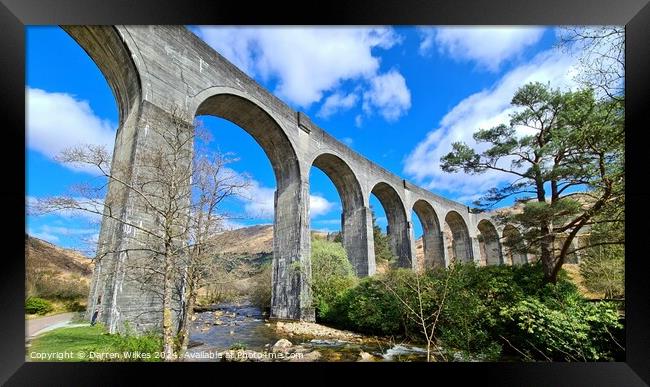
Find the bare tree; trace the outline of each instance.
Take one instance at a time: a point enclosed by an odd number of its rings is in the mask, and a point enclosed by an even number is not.
[[[64,150],[57,159],[64,163],[74,165],[90,165],[97,169],[99,176],[91,182],[73,186],[68,195],[39,199],[32,210],[38,214],[66,211],[93,213],[101,216],[105,223],[110,222],[132,231],[120,235],[130,243],[116,243],[110,248],[107,242],[100,239],[97,250],[96,268],[109,253],[121,257],[110,269],[114,271],[121,270],[153,294],[161,297],[163,346],[164,359],[168,361],[178,357],[178,351],[187,346],[188,330],[187,318],[196,297],[196,292],[208,264],[210,237],[217,229],[223,219],[217,212],[217,206],[227,197],[236,194],[248,184],[224,166],[233,160],[218,154],[195,154],[193,147],[196,133],[194,125],[180,108],[171,107],[170,122],[148,128],[148,136],[154,136],[146,150],[139,155],[133,165],[111,161],[109,152],[103,147],[92,145],[79,146]],[[132,199],[133,211],[139,215],[137,220],[121,215],[120,210],[106,195],[128,194]],[[180,323],[175,330],[173,324],[173,299],[176,294],[181,300]],[[181,346],[174,345],[176,338],[180,338]]]
[[[625,26],[568,26],[560,29],[560,40],[559,47],[564,50],[577,55],[582,70],[576,75],[576,80],[585,86],[602,92],[609,98],[622,102],[624,97],[625,41]]]
[[[193,196],[192,214],[190,221],[188,253],[184,255],[185,262],[181,265],[183,282],[181,317],[179,327],[179,353],[181,357],[186,352],[189,340],[189,325],[190,317],[196,303],[198,292],[212,276],[215,267],[214,260],[215,256],[214,251],[218,248],[214,236],[224,228],[224,214],[218,211],[220,204],[227,198],[242,194],[250,185],[249,179],[229,169],[227,165],[237,160],[220,153],[202,153],[195,157],[193,179]]]
[[[444,357],[437,344],[436,331],[437,324],[444,309],[446,300],[449,290],[449,282],[455,271],[455,265],[453,261],[445,271],[444,281],[442,285],[442,291],[430,281],[424,278],[426,274],[421,271],[416,271],[409,276],[405,277],[398,276],[397,283],[393,286],[390,281],[384,280],[381,281],[384,285],[396,298],[399,302],[405,315],[419,328],[419,333],[426,343],[427,353],[427,362],[435,361],[431,350],[435,350]]]

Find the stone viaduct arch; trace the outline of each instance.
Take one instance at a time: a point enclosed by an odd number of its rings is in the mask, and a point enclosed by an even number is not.
[[[80,44],[102,71],[116,96],[120,118],[112,160],[130,165],[123,177],[127,181],[140,178],[144,172],[133,166],[151,146],[160,146],[160,140],[148,130],[155,125],[170,125],[174,107],[180,109],[190,126],[195,115],[214,115],[231,121],[249,133],[260,145],[272,164],[276,180],[271,318],[313,320],[314,314],[309,286],[311,271],[310,261],[309,172],[312,166],[319,168],[332,180],[343,202],[342,227],[344,244],[357,275],[366,276],[375,274],[375,259],[369,198],[372,193],[378,197],[387,214],[391,244],[401,266],[416,268],[411,209],[415,211],[424,228],[425,268],[448,265],[454,256],[463,262],[478,261],[480,256],[479,235],[484,233],[482,220],[489,218],[489,214],[472,214],[465,205],[444,198],[408,182],[357,153],[314,124],[305,114],[295,111],[263,88],[184,27],[174,26],[67,26],[63,29]],[[138,331],[160,327],[162,318],[160,297],[139,284],[129,262],[138,260],[138,254],[124,254],[139,243],[138,232],[106,217],[102,221],[98,251],[103,256],[93,275],[88,311],[100,307],[100,318],[113,332],[122,330],[126,321]],[[110,185],[105,201],[119,212],[116,217],[154,226],[151,216],[138,210],[140,198],[115,185]]]
[[[363,194],[360,184],[354,172],[347,163],[338,156],[331,153],[321,153],[313,160],[312,165],[325,173],[332,181],[341,199],[343,210],[341,217],[341,228],[343,243],[349,260],[358,276],[368,276],[374,269],[374,264],[372,268],[368,259],[369,247],[367,228],[367,215],[365,209]]]
[[[479,242],[481,258],[481,262],[487,265],[497,265],[503,263],[501,251],[500,239],[496,227],[488,220],[484,219],[478,222],[478,227],[480,234]]]
[[[505,249],[504,257],[510,264],[515,265],[527,263],[527,256],[524,244],[522,240],[520,231],[512,225],[508,224],[503,228],[502,237],[504,241],[504,251]]]
[[[425,200],[419,198],[412,207],[420,220],[423,232],[423,239],[424,261],[422,267],[426,269],[434,268],[445,267],[445,261],[443,237],[438,216],[432,205]]]
[[[389,237],[393,254],[398,260],[398,266],[403,267],[414,267],[415,261],[412,255],[410,240],[410,233],[411,223],[407,218],[407,214],[402,200],[396,190],[389,184],[385,182],[379,182],[372,187],[371,193],[375,195],[379,200],[384,209],[387,219],[387,233]]]
[[[461,263],[465,263],[472,262],[474,257],[472,249],[472,243],[467,225],[462,216],[457,211],[449,211],[445,218],[445,229],[444,234],[446,241],[447,253],[450,258],[449,261],[454,260]]]
[[[272,271],[273,287],[271,305],[271,315],[280,318],[289,318],[293,316],[308,317],[310,311],[306,310],[292,294],[297,293],[307,296],[310,290],[304,277],[310,270],[310,260],[300,258],[300,250],[292,238],[285,238],[284,234],[293,235],[301,233],[300,225],[308,220],[308,215],[304,213],[301,203],[297,198],[305,199],[302,190],[300,170],[295,150],[278,120],[273,117],[273,113],[265,109],[263,104],[234,89],[223,87],[212,87],[201,92],[194,99],[192,106],[197,105],[195,115],[211,115],[226,119],[234,123],[250,134],[261,147],[269,159],[275,174],[277,187],[274,199],[274,234],[273,243],[274,257],[297,257],[297,259],[274,259]],[[302,271],[291,270],[290,264],[300,260]],[[308,237],[305,244],[311,241]]]

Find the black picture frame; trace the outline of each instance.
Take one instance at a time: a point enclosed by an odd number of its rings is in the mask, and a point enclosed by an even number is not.
[[[464,2],[453,0],[436,1],[406,0],[311,3],[304,7],[291,7],[274,2],[250,2],[143,0],[138,1],[66,0],[56,2],[39,0],[0,0],[0,65],[0,109],[3,122],[3,145],[0,151],[3,181],[0,185],[3,260],[0,272],[0,347],[3,355],[0,364],[0,382],[9,385],[33,385],[124,384],[131,376],[167,378],[174,375],[182,375],[186,385],[197,376],[221,381],[227,373],[242,379],[247,385],[252,377],[294,384],[345,380],[340,370],[352,371],[367,380],[389,376],[404,377],[408,383],[422,383],[411,374],[416,371],[432,383],[441,383],[445,378],[461,384],[475,377],[481,385],[558,386],[641,386],[650,384],[650,291],[648,278],[650,266],[643,244],[644,221],[648,219],[650,191],[647,187],[646,151],[650,119],[647,106],[650,92],[650,7],[647,0],[547,0],[536,3],[499,0]],[[513,363],[373,364],[369,363],[253,364],[176,363],[172,364],[100,363],[34,363],[25,361],[24,280],[25,170],[19,166],[25,159],[25,26],[39,24],[322,24],[428,24],[507,25],[617,24],[626,26],[626,205],[629,210],[626,215],[626,362],[598,363]],[[306,379],[298,378],[294,373],[306,371]]]

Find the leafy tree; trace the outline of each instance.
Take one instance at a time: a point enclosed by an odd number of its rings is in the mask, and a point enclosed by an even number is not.
[[[483,209],[491,207],[508,197],[516,197],[522,204],[521,211],[502,212],[500,222],[520,225],[529,251],[538,255],[543,265],[546,282],[554,283],[567,255],[572,252],[572,241],[583,228],[598,223],[596,216],[609,208],[615,208],[621,205],[624,195],[624,112],[622,102],[617,100],[596,100],[591,89],[562,92],[540,83],[530,83],[518,89],[510,103],[515,109],[508,124],[502,124],[490,129],[482,129],[472,135],[481,148],[480,152],[461,142],[452,143],[453,151],[441,158],[443,171],[452,173],[460,170],[472,174],[496,171],[511,176],[511,183],[493,188],[475,204]]]
[[[319,317],[325,319],[331,318],[332,311],[332,307],[340,296],[355,284],[356,280],[352,266],[349,261],[345,250],[341,244],[315,238],[312,241],[311,269],[312,271],[311,286],[313,293],[313,301]]]
[[[391,261],[393,258],[393,254],[390,245],[389,236],[382,232],[380,227],[377,223],[376,216],[375,212],[372,206],[370,206],[372,218],[373,230],[374,248],[376,261],[377,260]]]

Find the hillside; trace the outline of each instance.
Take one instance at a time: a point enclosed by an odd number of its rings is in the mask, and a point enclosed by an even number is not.
[[[216,236],[214,240],[218,248],[218,254],[246,255],[249,254],[271,254],[273,250],[273,225],[255,225],[257,226],[246,227],[234,230],[225,231]]]
[[[25,242],[25,249],[26,267],[41,272],[48,272],[62,279],[75,278],[80,278],[89,283],[92,272],[92,262],[89,258],[74,250],[62,248],[40,239],[26,235]]]

